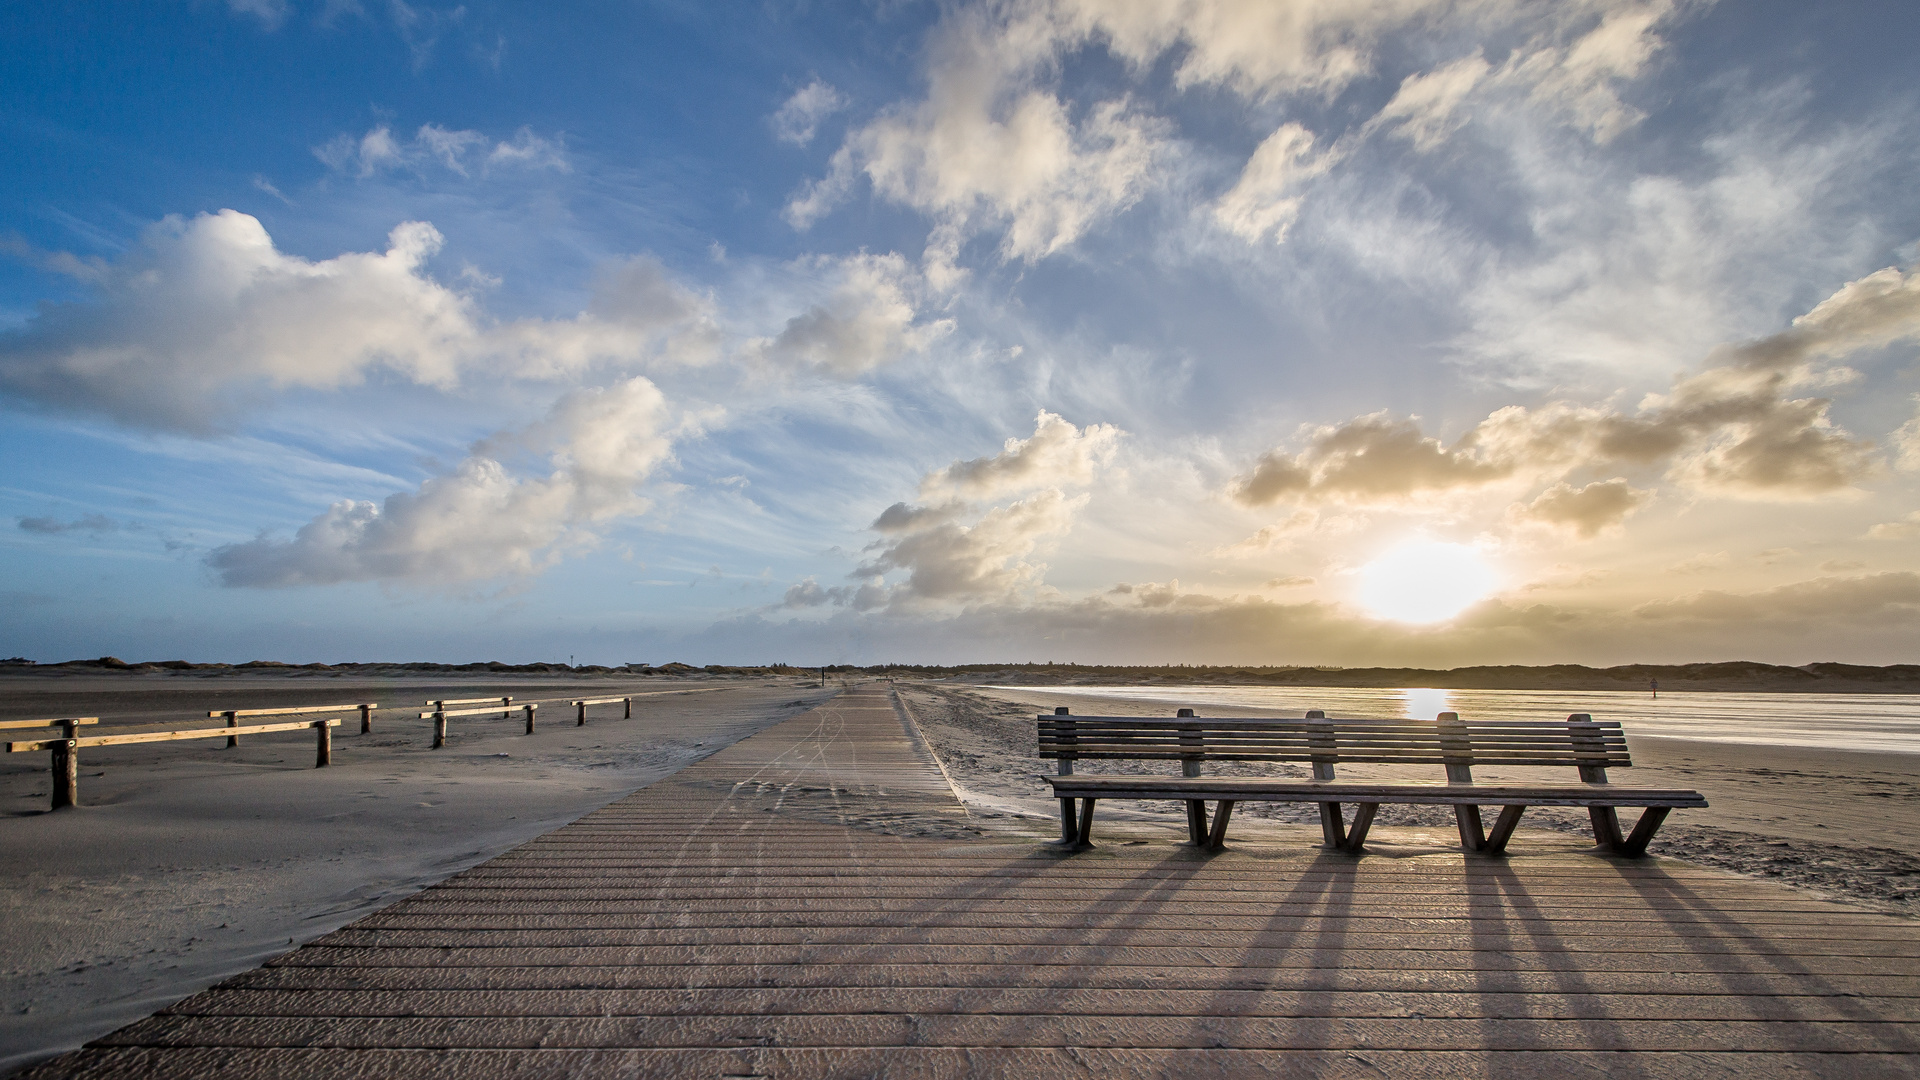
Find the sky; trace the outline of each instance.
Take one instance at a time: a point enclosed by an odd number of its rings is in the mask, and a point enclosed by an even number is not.
[[[1819,5],[1770,0],[1064,0],[440,5],[399,0],[198,0],[108,5],[46,2],[0,8],[0,646],[28,659],[786,663],[998,662],[1401,665],[1920,661],[1920,13],[1908,0]]]

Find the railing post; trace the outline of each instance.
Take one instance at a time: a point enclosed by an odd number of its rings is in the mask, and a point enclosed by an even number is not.
[[[77,806],[77,723],[70,721],[62,721],[63,742],[52,749],[51,760],[52,783],[51,808],[55,810],[67,807]]]
[[[445,744],[447,728],[444,706],[437,706],[434,715],[434,732],[431,749],[443,748]]]
[[[225,717],[225,726],[231,728],[238,727],[237,710],[228,710],[221,714]],[[230,735],[226,744],[228,748],[234,748],[239,745],[237,735]]]
[[[586,719],[586,703],[584,698],[577,702],[577,726],[584,726]]]
[[[503,712],[502,719],[509,719],[511,715],[511,710],[512,700],[511,696],[502,696],[503,708]]]
[[[360,707],[361,719],[361,734],[368,734],[372,733],[372,728],[371,717],[372,706],[368,704],[362,704]]]
[[[522,706],[525,716],[525,734],[530,735],[534,733],[535,729],[535,711],[537,706],[533,704],[525,704]]]
[[[623,719],[631,719],[632,715],[632,697],[626,697],[622,699],[624,704],[624,712]]]
[[[331,762],[332,743],[331,734],[332,727],[329,721],[321,720],[314,723],[317,733],[317,751],[316,768],[329,766]]]

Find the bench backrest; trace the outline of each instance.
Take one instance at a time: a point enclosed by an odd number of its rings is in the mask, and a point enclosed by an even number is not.
[[[1068,763],[1078,759],[1134,759],[1186,761],[1263,761],[1319,764],[1354,763],[1434,764],[1462,767],[1477,765],[1573,766],[1588,770],[1632,765],[1623,733],[1618,721],[1595,721],[1587,714],[1574,714],[1565,721],[1463,721],[1451,712],[1433,721],[1390,719],[1269,719],[1086,717],[1057,714],[1038,716],[1039,757]]]

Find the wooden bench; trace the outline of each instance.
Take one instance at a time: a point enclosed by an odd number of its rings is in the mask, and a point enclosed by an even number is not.
[[[1639,857],[1672,808],[1707,806],[1698,792],[1610,785],[1605,770],[1632,765],[1620,724],[1574,713],[1565,721],[1466,721],[1447,711],[1434,721],[1329,719],[1317,709],[1302,719],[1201,719],[1185,708],[1173,719],[1126,717],[1074,717],[1062,708],[1038,718],[1039,757],[1058,761],[1058,774],[1046,777],[1062,807],[1062,844],[1088,846],[1095,802],[1102,799],[1172,799],[1186,802],[1190,841],[1203,848],[1221,848],[1234,805],[1242,801],[1317,802],[1327,848],[1359,853],[1380,804],[1453,805],[1463,848],[1492,854],[1504,851],[1527,806],[1586,806],[1598,845],[1621,855]],[[1578,769],[1579,783],[1475,784],[1471,774],[1474,765],[1571,767]],[[1313,779],[1205,777],[1200,767],[1211,760],[1310,763]],[[1352,763],[1444,766],[1445,780],[1337,781],[1334,767]],[[1085,759],[1179,761],[1184,775],[1075,775],[1074,762]],[[1616,812],[1619,807],[1645,808],[1632,833],[1623,837]],[[1481,806],[1502,807],[1491,833],[1482,828]],[[1341,810],[1347,802],[1357,806],[1350,826]],[[1217,803],[1210,823],[1204,803]]]
[[[6,742],[6,753],[52,750],[52,810],[77,805],[78,748],[154,742],[227,737],[231,746],[236,735],[287,731],[311,728],[317,731],[317,768],[331,764],[331,728],[340,724],[338,718],[281,723],[169,731],[121,733],[77,738],[76,724],[96,722],[96,718],[69,718],[56,721],[28,722],[8,722],[7,727],[27,726],[31,723],[60,723],[65,729],[62,738]]]

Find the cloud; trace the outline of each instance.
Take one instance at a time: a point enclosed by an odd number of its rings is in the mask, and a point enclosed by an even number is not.
[[[319,263],[279,253],[257,219],[229,210],[185,220],[171,216],[147,231],[139,248],[102,273],[95,303],[45,304],[27,327],[0,337],[0,385],[18,396],[98,411],[135,424],[207,432],[213,415],[233,405],[228,391],[243,386],[334,388],[355,382],[374,366],[395,370],[418,382],[445,385],[455,380],[458,346],[476,337],[471,302],[427,278],[420,269],[441,244],[441,235],[428,224],[410,221],[393,229],[386,252],[345,254]]]
[[[1488,74],[1492,67],[1477,50],[1473,55],[1448,63],[1428,72],[1411,75],[1405,78],[1394,96],[1368,124],[1408,138],[1417,150],[1428,151],[1440,146],[1463,122],[1459,115],[1466,97]]]
[[[1897,454],[1896,466],[1903,471],[1920,471],[1920,409],[1917,408],[1915,417],[1909,420],[1892,434],[1890,441]],[[1915,395],[1915,402],[1920,404],[1920,395]]]
[[[1282,502],[1348,502],[1361,505],[1399,502],[1425,494],[1483,486],[1512,476],[1515,463],[1488,457],[1468,438],[1451,448],[1423,434],[1415,419],[1394,419],[1384,412],[1310,430],[1307,449],[1292,456],[1276,449],[1262,456],[1251,471],[1237,481],[1231,495],[1244,506],[1257,507]]]
[[[1562,110],[1600,142],[1607,142],[1640,119],[1642,115],[1619,100],[1618,85],[1641,74],[1665,43],[1654,31],[1677,7],[1667,0],[1647,3],[1621,3],[1609,5],[1595,27],[1567,45],[1538,47],[1515,55],[1501,78],[1531,85],[1533,99]]]
[[[803,147],[811,141],[820,122],[848,104],[847,98],[830,85],[816,78],[791,96],[770,118],[776,138]]]
[[[1316,579],[1309,576],[1292,575],[1270,579],[1263,583],[1263,587],[1271,589],[1278,588],[1290,588],[1301,587],[1315,584]]]
[[[301,527],[289,541],[266,536],[217,548],[206,559],[224,586],[261,588],[324,585],[358,581],[385,581],[411,585],[442,585],[538,573],[560,556],[562,549],[590,546],[598,540],[597,526],[645,512],[650,505],[635,489],[671,456],[670,408],[658,389],[648,379],[637,377],[612,387],[575,390],[558,399],[546,418],[519,431],[483,441],[456,468],[424,481],[416,491],[392,494],[382,503],[343,501]],[[545,460],[545,475],[518,475],[503,461],[516,454],[533,454]]]
[[[1091,424],[1083,429],[1044,409],[1037,414],[1034,434],[1026,439],[1008,438],[1000,454],[955,463],[924,478],[919,493],[923,499],[951,498],[981,500],[1042,486],[1083,486],[1092,482],[1095,467],[1110,462],[1122,433],[1111,424]]]
[[[1066,102],[1036,84],[1039,74],[1050,67],[1059,43],[1058,28],[1044,11],[972,8],[956,12],[935,32],[927,75],[928,93],[920,102],[895,108],[848,134],[824,178],[808,187],[787,206],[787,220],[803,230],[849,193],[854,176],[864,174],[880,196],[927,214],[936,224],[929,245],[930,262],[952,264],[967,236],[983,225],[1002,229],[1001,256],[1032,261],[1072,243],[1094,223],[1135,203],[1159,148],[1164,124],[1135,111],[1125,96],[1094,103],[1076,120]]]
[[[1920,613],[1920,574],[1909,572],[1889,572],[1849,578],[1823,578],[1787,584],[1756,593],[1738,594],[1709,590],[1673,599],[1647,602],[1633,609],[1633,615],[1641,620],[1725,623],[1768,623],[1797,620],[1869,620],[1891,617],[1907,620]]]
[[[952,604],[999,602],[1038,595],[1046,566],[1028,560],[1040,544],[1069,532],[1075,514],[1089,503],[1090,495],[1069,496],[1062,487],[1091,485],[1097,469],[1110,461],[1122,432],[1111,425],[1091,424],[1082,429],[1044,409],[1037,415],[1033,437],[1007,439],[1001,454],[957,462],[923,477],[919,493],[930,505],[892,504],[868,526],[882,538],[867,547],[867,559],[849,575],[854,584],[824,589],[808,578],[789,589],[781,607],[806,607],[830,604],[862,610],[908,611]],[[976,502],[1025,491],[1034,493],[1010,504],[979,510]],[[904,571],[905,578],[889,584],[888,575]]]
[[[1624,477],[1604,481],[1595,481],[1577,489],[1564,482],[1554,484],[1528,504],[1514,507],[1512,516],[1517,521],[1543,524],[1566,530],[1582,538],[1590,538],[1617,527],[1632,513],[1646,502],[1651,493],[1631,487]]]
[[[55,535],[73,532],[87,532],[97,534],[118,530],[120,526],[118,522],[99,514],[92,514],[70,521],[64,521],[51,517],[17,517],[17,527],[22,531],[44,535]]]
[[[466,369],[483,366],[499,374],[540,377],[579,369],[599,359],[698,359],[714,348],[711,303],[675,285],[652,260],[635,259],[605,269],[589,310],[572,320],[529,319],[493,326],[470,297],[437,282],[425,270],[443,238],[430,223],[406,221],[392,230],[385,252],[352,252],[317,261],[281,253],[256,218],[230,210],[188,218],[170,217],[148,229],[137,248],[112,264],[78,265],[96,292],[91,301],[44,305],[24,328],[0,334],[0,389],[19,398],[102,415],[136,426],[212,434],[222,418],[252,404],[269,390],[343,388],[381,370],[427,386],[452,387]]]
[[[917,304],[925,289],[924,281],[899,254],[872,255],[864,253],[839,258],[823,256],[801,261],[801,266],[820,278],[834,283],[829,297],[789,320],[777,336],[750,340],[743,349],[749,357],[784,365],[808,367],[839,376],[854,376],[922,351],[955,328],[951,318],[920,322]]]
[[[1875,524],[1867,530],[1864,538],[1878,540],[1901,540],[1920,537],[1920,510],[1908,514],[1900,520]]]
[[[1088,495],[1069,498],[1060,489],[1050,488],[1006,506],[992,508],[971,526],[950,520],[931,523],[885,543],[854,574],[858,577],[878,577],[897,570],[907,572],[906,580],[893,587],[888,604],[908,609],[938,602],[974,602],[1004,598],[1037,585],[1046,567],[1026,561],[1041,540],[1067,532],[1075,512],[1087,504]]]
[[[1765,370],[1790,370],[1822,357],[1837,357],[1920,337],[1920,273],[1888,267],[1846,284],[1807,313],[1793,320],[1791,328],[1778,334],[1725,349],[1722,355],[1742,366]]]
[[[1813,363],[1920,335],[1920,295],[1913,276],[1885,269],[1845,285],[1778,335],[1713,351],[1719,364],[1678,379],[1668,394],[1647,396],[1633,412],[1556,401],[1534,409],[1515,405],[1497,410],[1449,446],[1423,432],[1416,421],[1378,413],[1304,430],[1304,450],[1271,449],[1232,485],[1230,496],[1245,507],[1333,502],[1357,505],[1394,505],[1499,483],[1556,479],[1575,467],[1665,465],[1667,479],[1699,491],[1740,498],[1801,499],[1848,494],[1882,467],[1870,444],[1833,425],[1828,398],[1792,396],[1801,389],[1847,382],[1854,372]],[[1598,514],[1605,507],[1632,509],[1631,491],[1622,477],[1618,486],[1549,491],[1518,516],[1524,520],[1596,521],[1575,508]]]
[[[265,29],[274,30],[282,25],[291,12],[292,6],[289,0],[227,0],[227,7],[236,15],[249,15],[258,19]]]
[[[1290,121],[1271,134],[1255,149],[1234,186],[1213,204],[1212,212],[1216,222],[1226,230],[1251,242],[1258,242],[1271,233],[1276,243],[1283,241],[1301,206],[1301,197],[1290,193],[1303,181],[1325,173],[1338,157],[1334,150],[1314,155],[1314,135],[1303,126]]]
[[[404,169],[420,173],[433,163],[464,178],[477,171],[484,175],[498,166],[571,172],[572,165],[566,155],[564,136],[543,137],[523,125],[510,140],[497,142],[477,130],[452,130],[433,124],[422,125],[409,140],[396,139],[388,125],[378,125],[357,138],[343,133],[312,151],[316,157],[334,171],[365,179],[386,171]]]

